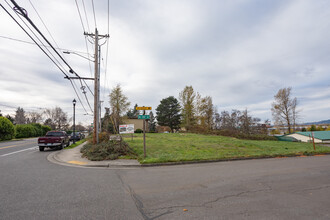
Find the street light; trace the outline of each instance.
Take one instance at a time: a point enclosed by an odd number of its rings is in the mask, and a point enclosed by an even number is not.
[[[75,52],[71,51],[63,51],[63,53],[68,54],[74,54],[88,60],[92,62],[94,62],[94,60],[92,60]]]
[[[73,105],[73,145],[75,142],[75,110],[76,100],[75,99],[72,101]]]

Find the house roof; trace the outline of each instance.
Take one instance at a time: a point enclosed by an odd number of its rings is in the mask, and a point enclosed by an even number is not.
[[[330,131],[313,131],[314,135],[314,139],[315,138],[322,140],[330,140]],[[309,137],[309,136],[312,137],[312,132],[295,132],[298,134],[303,135]]]

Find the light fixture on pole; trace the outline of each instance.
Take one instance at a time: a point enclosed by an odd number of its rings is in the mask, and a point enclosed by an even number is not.
[[[73,105],[73,143],[75,143],[75,138],[76,140],[75,135],[75,110],[76,100],[75,99],[72,101]]]

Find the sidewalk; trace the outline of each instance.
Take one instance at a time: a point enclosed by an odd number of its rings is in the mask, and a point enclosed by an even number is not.
[[[84,145],[86,142],[72,149],[65,149],[51,153],[47,158],[49,161],[65,165],[73,165],[87,167],[141,167],[140,163],[136,160],[117,159],[117,160],[95,161],[91,161],[86,158],[82,158],[81,155],[80,150]]]

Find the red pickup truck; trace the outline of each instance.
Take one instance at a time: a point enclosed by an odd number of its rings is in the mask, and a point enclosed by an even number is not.
[[[39,137],[38,140],[39,151],[44,151],[44,148],[47,147],[52,148],[56,148],[63,149],[64,146],[67,146],[66,147],[70,145],[70,138],[66,132],[62,131],[50,131],[46,133],[45,137]]]

